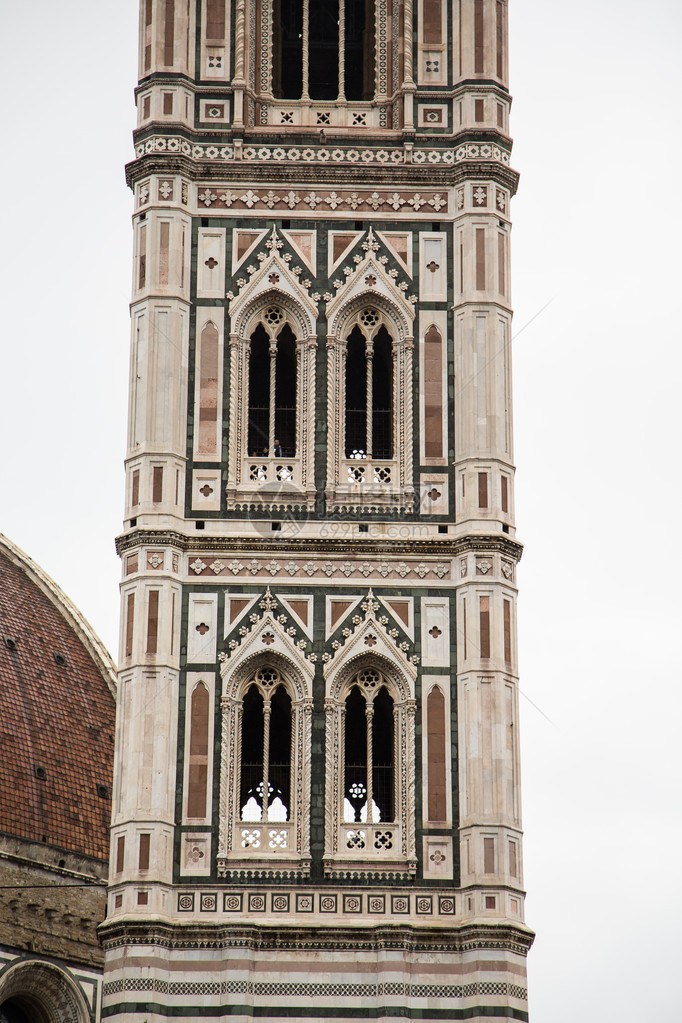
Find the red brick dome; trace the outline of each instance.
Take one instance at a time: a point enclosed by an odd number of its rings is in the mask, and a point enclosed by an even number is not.
[[[0,534],[0,832],[103,860],[108,860],[115,717],[115,668],[106,650],[74,606],[49,577],[21,551]]]

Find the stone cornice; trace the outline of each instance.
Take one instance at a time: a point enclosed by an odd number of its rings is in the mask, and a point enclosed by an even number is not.
[[[284,951],[335,951],[369,952],[392,950],[426,953],[432,952],[459,953],[466,951],[496,949],[525,956],[533,943],[534,933],[521,925],[467,924],[443,927],[403,925],[360,929],[321,925],[284,927],[218,924],[212,925],[121,920],[104,922],[99,929],[100,940],[105,951],[127,946],[153,946],[175,950],[242,948]]]
[[[299,537],[275,539],[198,535],[189,536],[172,530],[135,529],[116,538],[116,550],[119,555],[138,547],[147,545],[160,546],[169,545],[184,553],[206,553],[210,555],[228,551],[232,553],[261,553],[265,555],[286,554],[290,555],[303,554],[321,557],[335,554],[367,556],[376,555],[397,557],[434,556],[441,558],[456,557],[471,552],[499,553],[517,562],[522,556],[523,547],[521,543],[505,535],[481,535],[471,534],[453,539],[430,539],[346,538],[334,538],[318,539]]]
[[[152,174],[179,174],[199,182],[240,182],[246,187],[259,182],[290,187],[294,183],[302,185],[321,184],[338,185],[340,178],[352,172],[352,182],[359,187],[386,187],[386,166],[380,165],[359,167],[355,164],[322,165],[318,163],[295,165],[295,180],[292,176],[292,164],[271,162],[262,163],[243,161],[211,163],[207,161],[197,162],[181,155],[164,153],[144,155],[126,165],[126,182],[131,189],[136,182]],[[470,179],[494,180],[516,193],[519,179],[518,171],[497,162],[480,159],[467,161],[461,164],[437,167],[412,164],[391,165],[391,187],[438,188],[454,187]]]

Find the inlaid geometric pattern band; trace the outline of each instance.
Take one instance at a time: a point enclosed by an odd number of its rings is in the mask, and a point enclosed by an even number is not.
[[[247,147],[243,149],[241,163],[245,161],[271,161],[278,162],[375,164],[398,165],[410,162],[415,164],[452,165],[469,160],[487,160],[509,165],[510,153],[496,145],[472,143],[460,146],[455,149],[417,149],[410,152],[411,160],[403,148],[361,149],[334,149],[310,147]],[[176,137],[153,136],[138,144],[135,151],[137,157],[159,153],[176,153],[198,160],[229,162],[236,160],[234,146],[201,145]]]
[[[222,894],[222,908],[225,913],[243,913],[260,914],[268,911],[279,914],[315,912],[315,907],[320,914],[358,914],[364,912],[371,914],[388,914],[403,916],[414,910],[418,915],[438,915],[453,916],[456,906],[454,896],[412,895],[358,894],[317,893],[317,904],[313,893],[296,893],[293,898],[288,894],[242,893],[227,893]],[[180,892],[177,901],[177,910],[181,913],[193,912],[197,907],[201,913],[215,913],[219,905],[218,895],[211,892],[199,893],[197,899],[194,892]]]
[[[353,575],[360,575],[367,579],[370,575],[378,574],[383,578],[396,575],[403,579],[411,573],[416,575],[421,579],[432,573],[440,580],[450,576],[450,564],[441,562],[431,563],[379,562],[381,563],[341,561],[301,561],[290,559],[284,563],[271,559],[266,562],[254,558],[242,561],[234,557],[228,562],[206,556],[206,562],[198,555],[189,561],[188,568],[197,576],[210,574],[217,576],[230,574],[236,576],[267,574],[274,576],[283,571],[292,577],[301,572],[308,577],[317,576],[325,576],[329,578],[338,573],[347,578]]]
[[[104,983],[103,995],[119,994],[125,991],[144,991],[176,996],[237,994],[261,997],[288,996],[308,998],[375,998],[387,996],[399,996],[405,998],[465,998],[480,995],[500,995],[527,1000],[527,988],[503,982],[489,982],[462,984],[358,983],[272,983],[244,980],[205,982],[175,982],[148,977],[144,978],[132,978]]]
[[[370,209],[374,211],[389,211],[397,212],[403,208],[408,212],[418,212],[423,208],[437,212],[447,211],[448,203],[446,194],[429,192],[408,193],[395,191],[389,192],[379,192],[375,190],[351,191],[336,190],[298,191],[292,189],[266,190],[254,191],[251,187],[242,193],[240,189],[235,192],[225,186],[200,187],[197,198],[199,203],[205,207],[255,210],[264,209],[292,210],[300,206],[302,211],[307,207],[313,211],[317,209],[346,210]]]

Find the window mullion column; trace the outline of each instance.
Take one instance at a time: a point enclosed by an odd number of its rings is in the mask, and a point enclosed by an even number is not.
[[[373,359],[374,349],[372,340],[367,340],[366,345],[366,453],[369,460],[372,456],[373,418]]]
[[[263,707],[264,717],[263,752],[263,786],[262,809],[262,815],[261,819],[262,823],[267,824],[268,820],[269,792],[269,755],[270,733],[271,704],[269,698],[265,698]]]
[[[339,38],[338,84],[338,99],[345,102],[345,0],[338,0],[339,4],[339,16],[338,20]]]
[[[303,0],[302,21],[302,100],[309,100],[309,0]]]
[[[271,339],[269,346],[270,363],[269,368],[269,377],[270,381],[269,396],[269,412],[268,435],[268,456],[273,458],[274,454],[275,424],[275,401],[276,379],[276,371],[277,339]]]
[[[368,701],[366,705],[366,712],[367,734],[366,744],[367,748],[367,779],[366,783],[367,793],[367,824],[373,824],[373,814],[372,810],[373,800],[373,738],[372,733],[373,711],[373,707],[372,703]]]

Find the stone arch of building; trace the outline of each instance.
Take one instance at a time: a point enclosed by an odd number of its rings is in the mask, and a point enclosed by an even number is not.
[[[303,305],[291,296],[275,287],[266,291],[256,294],[237,311],[233,311],[233,334],[242,339],[248,339],[270,307],[281,309],[299,343],[315,336],[315,324],[310,314]],[[275,329],[280,330],[282,324],[277,324]]]
[[[75,982],[66,971],[48,962],[31,960],[11,964],[0,976],[0,1020],[25,1020],[31,1023],[89,1023],[91,1016],[84,997]]]

